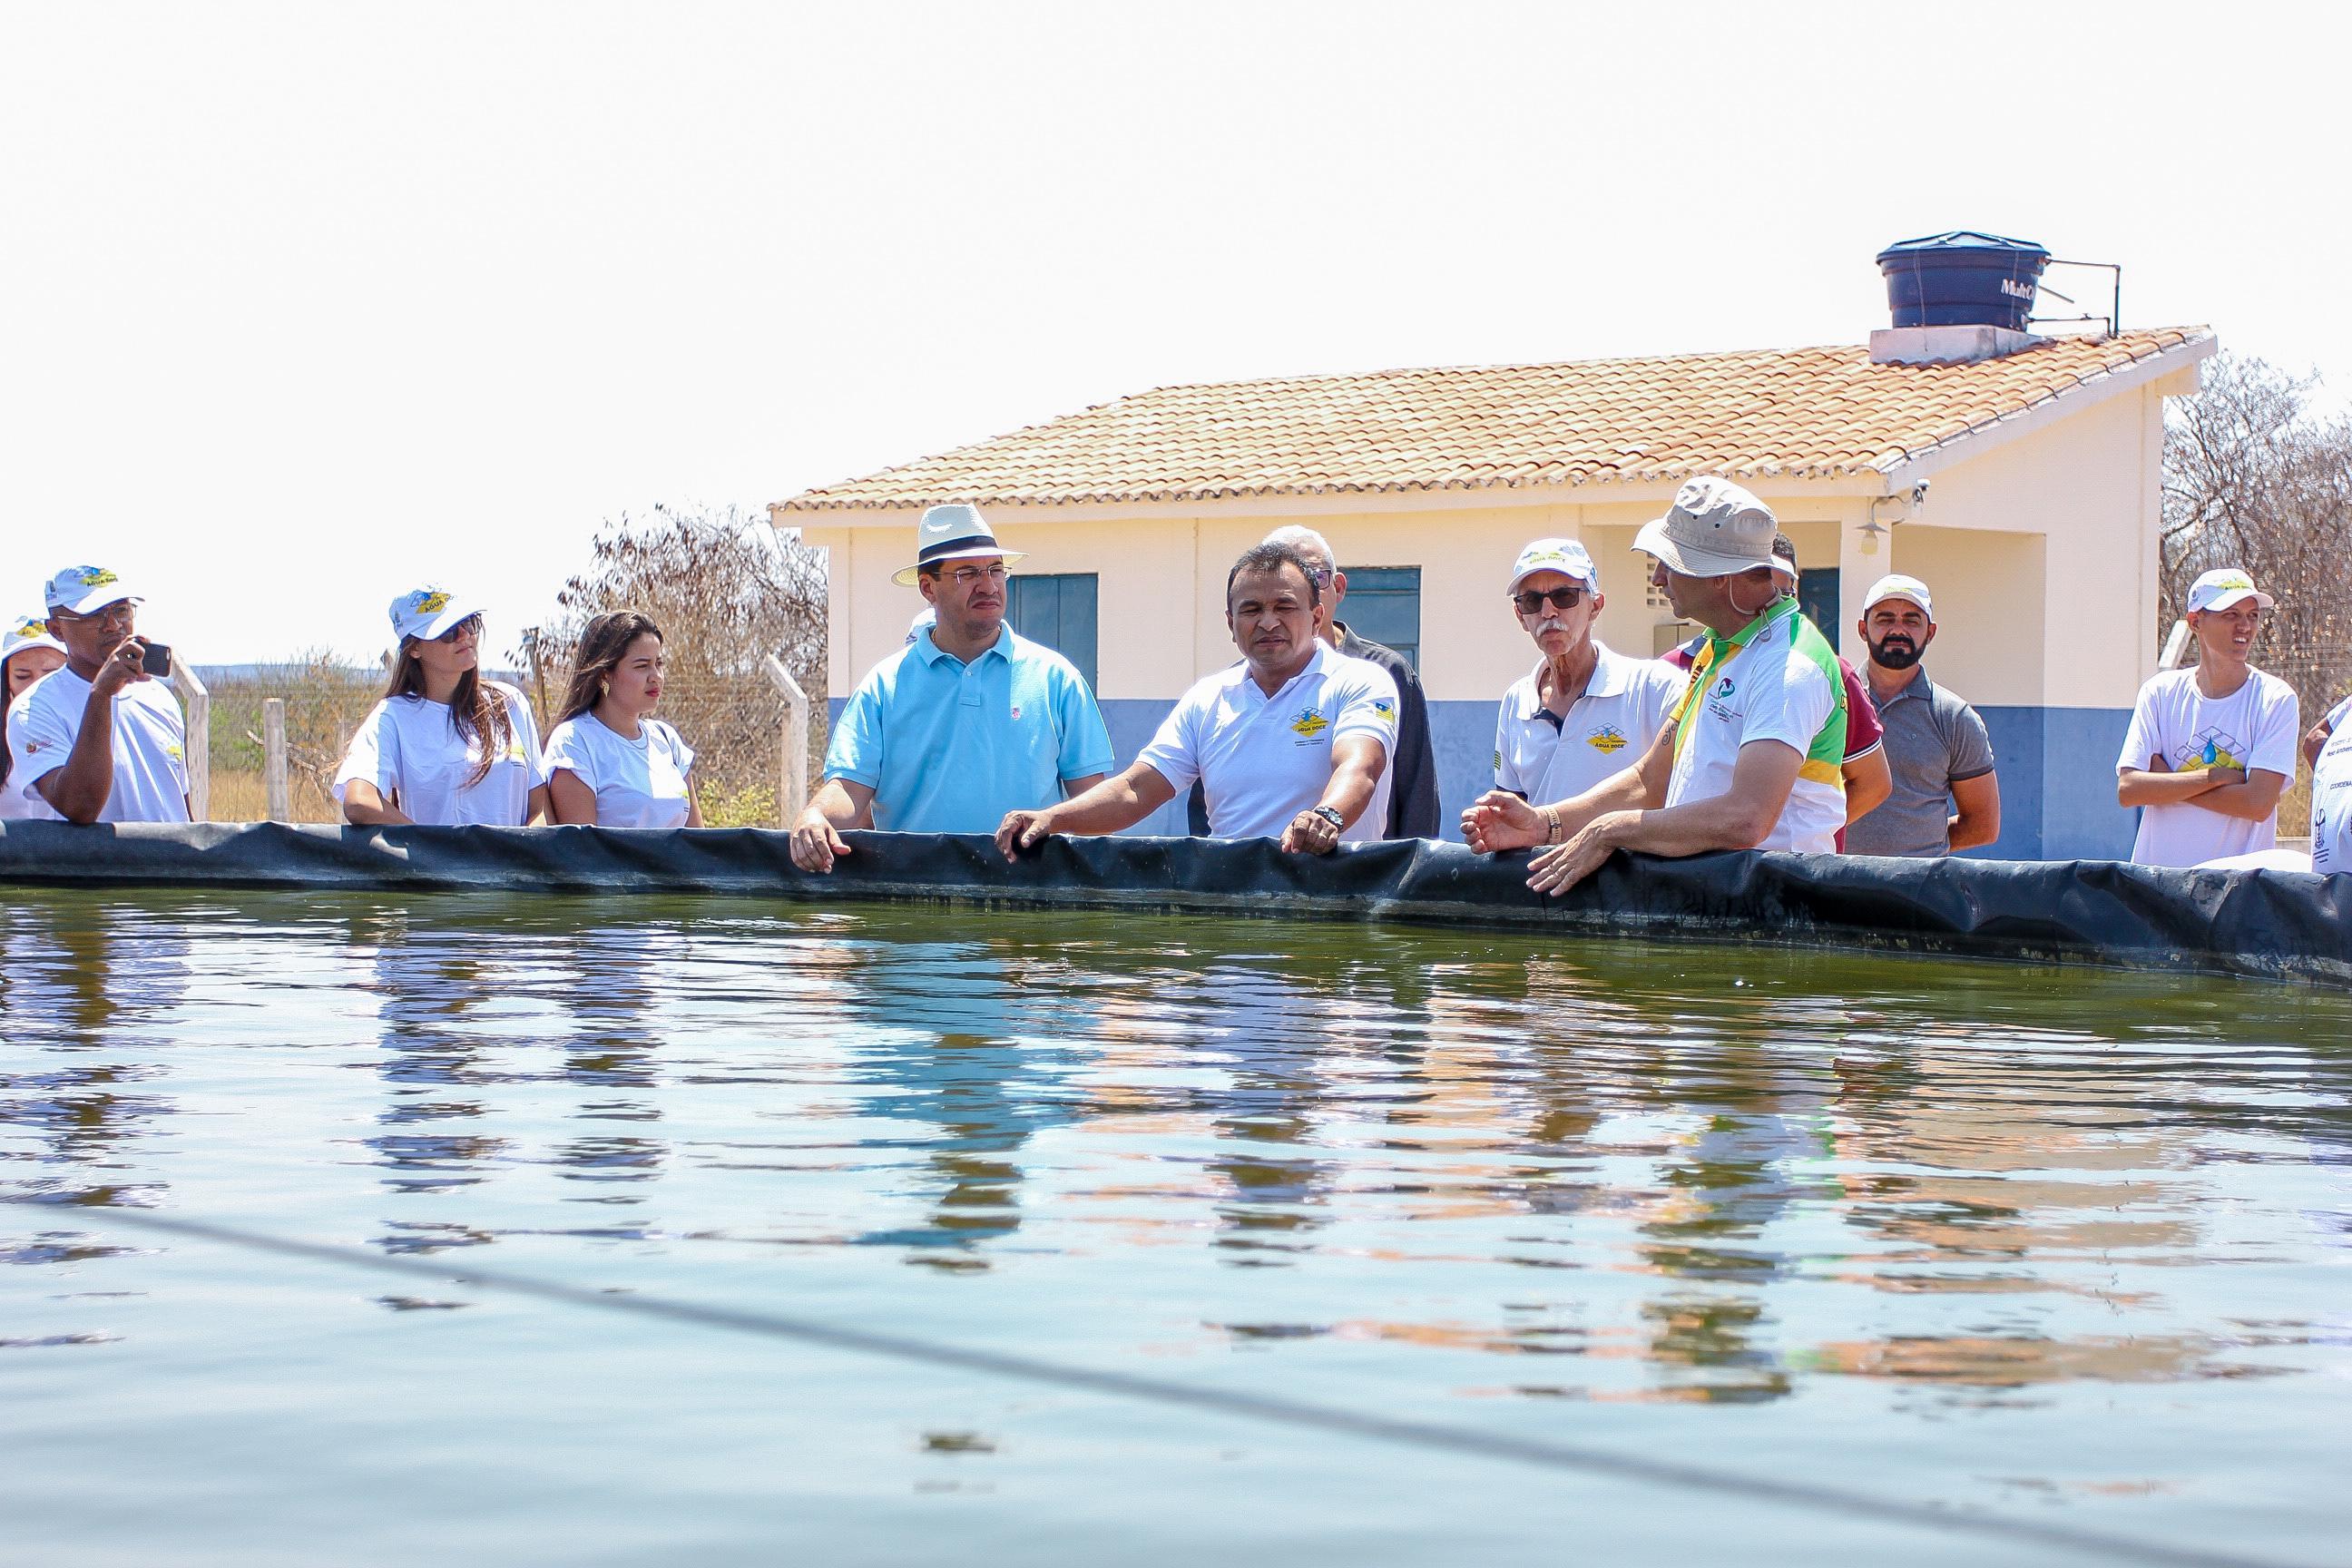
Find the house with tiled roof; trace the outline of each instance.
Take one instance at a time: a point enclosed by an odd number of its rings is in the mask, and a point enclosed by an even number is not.
[[[2155,668],[2159,469],[2165,398],[2189,393],[2216,340],[2200,327],[2041,340],[1987,328],[1882,331],[1866,345],[1292,377],[1158,388],[776,502],[771,518],[829,553],[833,699],[902,642],[919,597],[889,579],[911,556],[915,517],[936,501],[976,501],[1009,546],[1024,552],[1010,610],[1015,626],[1067,652],[1095,682],[1123,763],[1193,679],[1234,660],[1220,591],[1231,560],[1276,525],[1304,522],[1329,538],[1351,583],[1342,618],[1414,658],[1429,699],[1447,819],[1488,784],[1496,700],[1536,658],[1503,594],[1512,560],[1528,539],[1580,537],[1601,563],[1606,605],[1598,634],[1621,653],[1655,654],[1689,633],[1647,584],[1632,538],[1692,475],[1727,473],[1767,500],[1800,550],[1806,609],[1859,666],[1858,599],[1877,576],[1900,569],[1932,584],[1941,629],[1927,661],[1936,679],[1976,703],[1994,734],[2004,806],[2000,855],[2051,858],[2127,853],[2132,822],[2114,802],[2114,763],[2137,687]]]

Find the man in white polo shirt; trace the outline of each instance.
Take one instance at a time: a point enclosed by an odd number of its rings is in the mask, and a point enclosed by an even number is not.
[[[1499,706],[1493,767],[1496,788],[1538,804],[1572,798],[1637,761],[1658,735],[1685,681],[1682,672],[1658,659],[1637,659],[1617,655],[1592,634],[1606,598],[1600,591],[1597,570],[1583,544],[1572,539],[1541,539],[1521,551],[1507,590],[1521,627],[1540,649],[1534,669],[1509,687]]]
[[[1465,837],[1476,850],[1552,845],[1530,863],[1529,887],[1556,894],[1586,878],[1619,848],[1674,858],[1733,847],[1831,853],[1844,816],[1842,775],[1846,728],[1845,693],[1834,650],[1801,612],[1772,562],[1777,521],[1761,501],[1727,479],[1710,476],[1684,484],[1666,514],[1644,526],[1633,548],[1654,557],[1652,582],[1665,593],[1675,614],[1709,628],[1673,719],[1636,763],[1570,800],[1537,807],[1497,794],[1465,816]]]
[[[2118,805],[2143,808],[2131,859],[2140,864],[2179,868],[2266,851],[2275,847],[2277,799],[2296,771],[2297,698],[2286,682],[2251,666],[2251,652],[2263,616],[2275,603],[2242,570],[2226,568],[2205,573],[2192,585],[2185,612],[2200,653],[2194,668],[2160,672],[2141,687],[2117,766]]]
[[[47,584],[47,629],[67,649],[67,664],[23,693],[8,710],[6,731],[12,764],[5,787],[20,795],[27,816],[77,822],[188,822],[184,725],[178,705],[163,685],[142,668],[148,646],[133,633],[138,597],[111,571],[83,565],[60,571]]]
[[[1379,840],[1387,818],[1387,763],[1398,727],[1398,693],[1389,675],[1374,664],[1341,655],[1316,634],[1319,586],[1308,562],[1288,546],[1263,543],[1244,553],[1228,575],[1226,620],[1244,661],[1201,680],[1184,695],[1133,764],[1076,797],[1039,810],[1015,810],[1004,816],[995,841],[1010,859],[1051,834],[1094,835],[1117,832],[1144,819],[1198,779],[1203,784],[1211,834],[1221,838],[1278,837],[1285,851],[1325,854],[1343,842]]]

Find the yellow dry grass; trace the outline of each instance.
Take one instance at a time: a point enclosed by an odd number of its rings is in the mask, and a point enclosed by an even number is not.
[[[215,767],[210,778],[209,819],[217,822],[241,823],[267,821],[265,782],[259,771],[226,771]],[[299,823],[331,824],[341,820],[336,804],[305,778],[292,779],[289,791],[290,820]]]

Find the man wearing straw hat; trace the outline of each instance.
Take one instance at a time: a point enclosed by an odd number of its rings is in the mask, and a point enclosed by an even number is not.
[[[1530,864],[1529,887],[1556,895],[1589,876],[1618,848],[1669,857],[1747,847],[1830,854],[1844,816],[1841,773],[1846,730],[1845,693],[1834,650],[1801,612],[1773,563],[1776,520],[1761,501],[1727,479],[1709,476],[1682,485],[1667,512],[1643,528],[1633,548],[1654,558],[1651,582],[1666,594],[1676,616],[1705,625],[1711,636],[1668,722],[1638,763],[1570,800],[1535,806],[1497,791],[1464,814],[1465,837],[1480,851],[1549,845]]]
[[[1003,550],[977,507],[952,503],[926,510],[918,526],[918,562],[894,574],[896,584],[918,588],[936,617],[864,678],[832,731],[822,787],[792,831],[791,858],[804,871],[825,872],[850,849],[840,831],[866,827],[916,833],[992,833],[1008,811],[1041,808],[1089,787],[1108,773],[1114,755],[1096,700],[1075,668],[1057,652],[1018,636],[1005,622],[1007,567],[1023,556]]]

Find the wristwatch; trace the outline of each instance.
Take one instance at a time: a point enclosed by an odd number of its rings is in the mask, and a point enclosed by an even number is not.
[[[1308,814],[1316,816],[1329,823],[1335,831],[1343,831],[1346,825],[1344,816],[1336,808],[1323,804],[1309,808]]]

